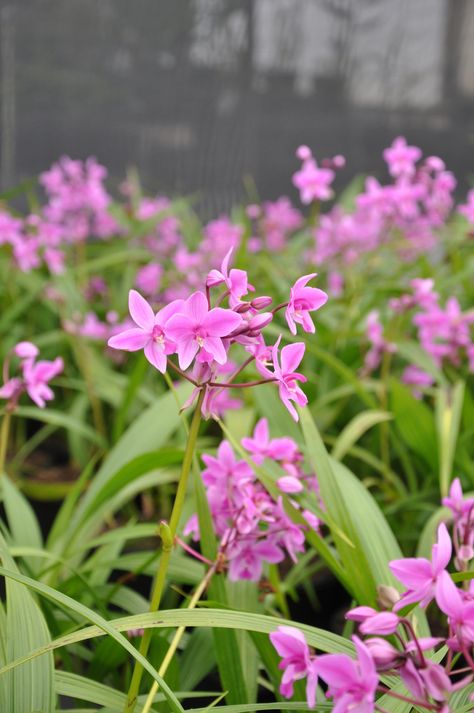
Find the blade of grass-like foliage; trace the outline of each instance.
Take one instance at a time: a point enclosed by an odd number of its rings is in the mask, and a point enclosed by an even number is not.
[[[406,386],[392,379],[390,383],[390,406],[395,419],[395,424],[405,443],[429,465],[433,473],[438,472],[437,439],[434,418],[427,405],[414,397]]]
[[[3,605],[0,600],[0,665],[1,667],[5,665],[7,661],[7,652],[6,629],[6,613]],[[2,700],[0,694],[0,702]]]
[[[452,514],[448,508],[440,507],[432,514],[425,524],[421,533],[418,543],[416,554],[417,557],[424,557],[431,560],[432,550],[432,546],[436,539],[436,534],[438,526],[442,521],[448,521]]]
[[[165,696],[172,711],[176,713],[183,713],[183,708],[169,687],[152,666],[135,648],[132,643],[107,621],[92,610],[68,596],[42,583],[38,582],[15,571],[0,567],[0,576],[4,576],[8,582],[12,581],[26,586],[63,607],[71,610],[89,621],[95,623],[97,627],[117,641],[131,656],[137,660],[159,685]],[[53,708],[45,709],[46,713]],[[3,668],[3,672],[9,667],[7,666]],[[24,587],[20,588],[24,591]]]
[[[464,397],[465,383],[460,381],[453,386],[438,387],[436,398],[436,427],[438,438],[439,466],[439,480],[441,496],[447,497],[452,476],[452,471],[461,420]]]
[[[331,710],[334,704],[325,702],[318,703],[315,709],[309,708],[306,702],[302,701],[300,702],[270,703],[264,703],[240,705],[235,705],[215,706],[203,708],[195,708],[187,709],[187,713],[207,713],[210,711],[217,711],[220,713],[249,713],[261,711],[280,711],[285,710],[310,711]]]
[[[0,677],[12,669],[56,649],[101,636],[110,631],[115,633],[137,628],[176,628],[181,626],[190,627],[205,627],[219,629],[232,629],[269,634],[282,625],[292,626],[303,632],[309,645],[323,652],[354,654],[354,645],[347,639],[327,631],[296,622],[266,615],[209,608],[164,610],[157,612],[151,612],[105,621],[95,613],[74,601],[74,610],[86,618],[100,619],[101,623],[62,636],[22,657],[10,662],[0,670]],[[71,598],[21,575],[0,568],[0,575],[13,577],[44,595],[55,599],[59,603]],[[89,612],[86,617],[83,610]]]
[[[196,628],[192,632],[180,659],[180,686],[185,690],[194,690],[201,682],[212,670],[216,664],[214,644],[212,632],[207,629],[201,628]]]
[[[122,713],[126,698],[125,694],[99,682],[84,677],[74,673],[63,671],[56,671],[54,676],[57,694],[107,707],[107,709],[112,709],[118,713]],[[176,698],[201,698],[219,695],[214,691],[181,691],[175,692]],[[155,699],[157,702],[165,700],[163,693],[158,693]],[[138,702],[143,703],[146,697],[143,695],[138,697]],[[92,711],[89,707],[86,711]],[[157,710],[152,707],[152,711]]]
[[[333,447],[332,456],[338,460],[342,460],[351,448],[359,439],[364,433],[377,424],[393,419],[393,415],[388,412],[379,410],[367,410],[356,415],[345,427],[339,435]]]
[[[293,420],[288,418],[288,413],[278,397],[276,390],[269,385],[261,388],[254,389],[252,394],[260,414],[268,419],[270,426],[272,437],[281,437],[285,436],[290,437],[298,442],[300,439],[300,432],[296,424]]]
[[[425,350],[418,344],[412,341],[397,341],[397,352],[411,364],[415,364],[424,371],[432,376],[438,384],[446,384],[446,379],[441,369],[438,368]]]
[[[78,526],[73,521],[70,532],[66,531],[60,541],[55,544],[55,549],[70,557],[84,554],[83,544],[95,536],[106,519],[121,508],[124,504],[130,501],[140,493],[149,489],[174,482],[177,478],[177,473],[172,471],[156,470],[139,477],[122,487],[114,497],[107,501],[82,524]]]
[[[408,492],[404,482],[392,469],[387,468],[386,464],[372,453],[371,451],[361,447],[353,445],[347,450],[347,455],[357,459],[368,465],[383,476],[385,481],[389,481],[397,492],[399,496],[403,498],[407,496]],[[337,440],[337,437],[325,435],[323,439],[326,445],[334,446]]]
[[[350,583],[350,591],[359,603],[376,605],[376,587],[380,584],[397,584],[388,568],[388,561],[402,557],[402,555],[395,538],[386,520],[371,495],[351,472],[341,464],[329,458],[319,433],[308,411],[300,408],[301,424],[305,438],[307,454],[318,479],[322,499],[328,512],[339,528],[355,546],[349,547],[346,540],[340,537],[338,530],[332,533],[341,561]]]
[[[66,413],[54,410],[49,408],[44,410],[35,407],[25,406],[20,406],[15,411],[15,415],[21,417],[36,420],[44,423],[71,430],[76,432],[91,442],[102,447],[106,446],[104,440],[93,428],[88,426],[81,421],[74,418]]]
[[[43,614],[28,589],[12,577],[6,580],[6,606],[5,627],[6,649],[5,654],[6,662],[11,662],[39,647],[50,644],[51,638]],[[52,653],[31,661],[23,667],[12,669],[4,678],[0,684],[0,710],[18,713],[28,713],[39,710],[43,713],[53,713],[55,706],[55,696],[53,676],[54,666]],[[8,550],[5,540],[0,534],[0,559],[17,577],[21,576]]]
[[[126,385],[120,405],[116,412],[113,427],[113,442],[118,441],[125,428],[127,415],[130,407],[149,369],[149,364],[146,359],[138,358],[136,362],[128,380],[127,379]]]
[[[133,459],[153,449],[158,449],[165,444],[176,429],[180,419],[175,399],[172,393],[167,393],[157,399],[155,403],[142,413],[125,432],[110,452],[95,477],[92,485],[77,509],[76,517],[79,521],[90,508],[105,486],[124,465]],[[180,399],[186,400],[191,391],[191,385],[187,383],[182,385],[177,389]]]
[[[246,632],[236,632],[237,641],[242,664],[242,670],[249,701],[256,702],[257,686],[255,673],[258,669],[258,658],[257,651],[253,642]],[[227,582],[228,603],[232,609],[247,611],[258,613],[263,611],[263,607],[258,603],[258,592],[257,588],[253,582],[240,581],[236,582]]]
[[[306,345],[306,354],[312,354],[324,363],[345,382],[352,385],[357,396],[371,409],[377,408],[377,402],[373,395],[366,390],[362,381],[358,379],[353,370],[330,352],[316,345],[312,336],[308,337],[304,335],[293,336],[290,332],[275,325],[270,325],[267,328],[268,332],[272,333],[277,337],[282,333],[285,343],[304,341]]]
[[[41,550],[43,546],[42,534],[35,514],[29,503],[15,485],[5,474],[1,481],[2,492],[4,505],[8,521],[11,538],[10,544],[14,546],[23,546]],[[33,572],[36,572],[40,562],[36,559],[28,558],[27,563]]]
[[[347,502],[342,486],[335,473],[319,433],[308,411],[301,408],[300,413],[301,424],[306,443],[307,455],[314,471],[317,475],[322,500],[329,514],[336,524],[338,529],[332,532],[334,541],[351,587],[351,594],[359,603],[374,605],[376,598],[376,583],[353,520],[351,505]],[[339,535],[339,529],[345,534],[351,545]],[[367,513],[364,521],[368,523]]]
[[[182,460],[183,455],[183,451],[173,448],[163,448],[160,450],[142,454],[131,460],[127,460],[124,464],[104,485],[83,513],[83,518],[86,519],[94,512],[107,502],[126,485],[140,476],[153,470],[179,464]]]
[[[56,690],[57,694],[84,701],[121,710],[126,702],[126,698],[125,694],[115,690],[106,685],[90,679],[81,676],[77,674],[63,671],[56,671],[55,676]]]
[[[51,548],[58,538],[65,532],[70,521],[80,496],[86,484],[92,475],[98,456],[94,456],[89,462],[73,485],[73,487],[66,497],[60,509],[55,518],[47,539],[47,548]]]

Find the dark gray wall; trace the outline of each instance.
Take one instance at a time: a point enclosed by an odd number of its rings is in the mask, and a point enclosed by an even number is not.
[[[119,182],[127,166],[136,165],[148,190],[202,192],[205,214],[226,210],[242,196],[242,178],[252,175],[263,197],[275,197],[290,190],[290,176],[297,166],[293,151],[301,142],[310,144],[318,157],[342,152],[349,160],[342,181],[359,171],[382,172],[380,151],[399,132],[428,152],[441,154],[465,183],[474,163],[474,0],[20,0],[0,2],[1,111],[0,178],[3,189],[43,169],[63,153],[82,158],[92,153],[110,168],[112,182]]]

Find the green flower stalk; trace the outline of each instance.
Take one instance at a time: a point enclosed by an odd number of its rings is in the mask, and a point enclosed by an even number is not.
[[[189,432],[181,472],[169,524],[164,523],[160,524],[160,535],[162,539],[162,553],[152,591],[150,602],[150,612],[158,611],[165,586],[166,578],[175,537],[183,509],[191,467],[196,446],[199,429],[202,417],[201,412],[201,407],[204,396],[204,390],[200,391]],[[137,662],[134,667],[127,697],[124,713],[133,713],[136,703],[144,668]],[[146,629],[140,643],[139,651],[143,656],[147,656],[152,634],[152,629]]]

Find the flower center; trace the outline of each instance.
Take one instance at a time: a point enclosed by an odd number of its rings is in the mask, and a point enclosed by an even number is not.
[[[164,334],[162,329],[159,325],[155,325],[153,328],[152,333],[152,338],[154,342],[160,344],[164,344]]]

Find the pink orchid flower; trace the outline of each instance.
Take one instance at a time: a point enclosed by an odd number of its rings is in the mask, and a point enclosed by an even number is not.
[[[398,615],[393,612],[387,612],[379,612],[372,616],[365,619],[365,621],[361,623],[359,628],[361,633],[366,634],[387,635],[395,633],[400,622]]]
[[[298,447],[294,440],[288,437],[270,439],[268,420],[262,417],[257,423],[252,437],[244,437],[241,441],[243,447],[250,452],[255,463],[261,464],[266,457],[278,461],[292,460],[297,452]]]
[[[303,678],[308,677],[306,690],[308,707],[312,708],[315,704],[317,683],[317,662],[311,660],[310,650],[303,633],[294,627],[282,625],[278,627],[277,631],[270,634],[270,639],[277,652],[283,658],[278,667],[284,671],[280,686],[280,693],[286,698],[292,698],[294,690],[294,682]]]
[[[279,344],[281,340],[281,335],[272,349],[273,369],[273,373],[264,366],[260,366],[259,371],[270,378],[275,378],[278,382],[280,398],[294,420],[298,422],[299,418],[297,412],[291,401],[295,401],[298,405],[303,406],[307,404],[308,400],[305,394],[298,385],[298,381],[303,383],[308,380],[305,376],[295,371],[304,356],[305,348],[305,343],[299,342],[285,346],[281,351],[280,361],[279,358]]]
[[[229,546],[227,550],[227,555],[229,559],[229,567],[228,572],[230,581],[246,580],[258,582],[261,578],[263,567],[263,562],[278,563],[282,561],[285,556],[283,550],[269,538],[259,541],[249,541],[239,540]]]
[[[114,335],[108,341],[108,347],[134,352],[143,348],[147,360],[162,373],[166,372],[167,360],[167,355],[174,353],[176,349],[174,344],[169,338],[166,332],[166,326],[169,319],[181,309],[184,304],[184,300],[176,300],[167,305],[155,315],[151,306],[136,290],[129,290],[129,310],[133,321],[137,326]]]
[[[30,358],[36,358],[39,353],[37,346],[30,342],[24,341],[16,344],[16,345],[13,349],[14,354],[19,357],[23,359]]]
[[[229,263],[234,248],[232,246],[225,256],[222,262],[220,271],[216,269],[212,269],[208,274],[206,284],[209,288],[224,283],[229,291],[232,307],[240,301],[241,297],[247,294],[249,288],[247,272],[243,270],[234,268],[229,271]]]
[[[53,361],[49,361],[43,360],[35,362],[33,358],[26,359],[22,365],[24,384],[25,389],[30,397],[39,408],[44,408],[47,401],[54,399],[54,393],[48,385],[48,382],[62,372],[64,367],[63,359],[58,357]]]
[[[457,588],[447,571],[442,571],[438,578],[436,588],[436,601],[440,609],[448,616],[450,625],[458,641],[461,646],[472,645],[474,642],[474,600],[464,598],[462,592]]]
[[[438,538],[432,549],[432,560],[430,561],[425,558],[404,558],[392,561],[388,564],[392,572],[408,589],[394,606],[394,610],[398,610],[409,604],[419,602],[421,607],[425,607],[434,599],[438,579],[449,563],[452,553],[452,543],[445,523],[440,523],[438,530]]]
[[[300,191],[300,199],[303,204],[309,204],[315,200],[327,200],[331,198],[333,194],[331,185],[335,177],[335,173],[332,169],[319,167],[316,161],[311,154],[303,156],[300,153],[299,157],[304,159],[301,169],[294,174],[292,178],[293,185]]]
[[[463,493],[461,483],[459,478],[455,478],[450,486],[449,496],[443,498],[442,501],[443,506],[450,508],[455,519],[461,519],[470,513],[474,506],[474,497],[466,498]]]
[[[312,273],[301,277],[295,283],[290,291],[290,299],[285,312],[285,316],[291,332],[295,336],[297,332],[296,323],[301,324],[305,332],[314,333],[316,328],[308,312],[317,310],[326,303],[328,296],[323,290],[311,287],[307,287],[307,283],[318,273]]]
[[[421,158],[422,154],[421,150],[417,147],[408,145],[406,139],[402,136],[395,138],[391,146],[383,151],[383,156],[388,165],[391,175],[395,177],[404,175],[409,176],[415,174],[415,163]]]
[[[345,654],[328,654],[317,657],[317,668],[319,676],[328,684],[327,696],[333,698],[335,703],[334,713],[370,713],[374,712],[375,694],[379,680],[373,660],[369,650],[359,638],[355,636],[352,639],[356,648],[357,660],[355,661]]]
[[[242,319],[237,313],[229,309],[217,308],[210,309],[205,295],[201,292],[195,292],[185,302],[181,310],[170,319],[166,326],[168,335],[176,342],[179,362],[181,369],[187,369],[198,352],[203,351],[204,361],[210,361],[214,360],[221,365],[227,362],[227,354],[222,338],[227,336],[241,325]]]

